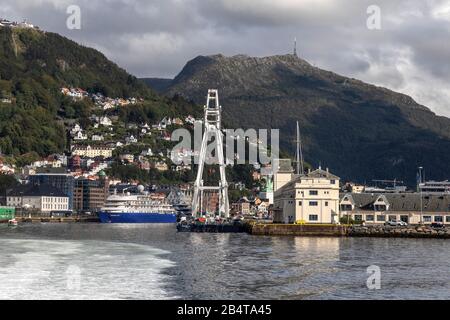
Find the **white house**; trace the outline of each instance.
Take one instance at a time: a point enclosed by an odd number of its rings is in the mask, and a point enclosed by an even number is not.
[[[76,140],[86,140],[88,139],[87,135],[83,134],[83,132],[82,131],[78,131],[74,136],[73,139]]]
[[[142,128],[141,131],[141,135],[151,135],[151,131],[148,130],[150,129]]]
[[[190,124],[194,124],[195,122],[195,118],[193,116],[189,115],[185,118],[185,122]]]
[[[130,136],[125,138],[126,145],[127,144],[133,144],[138,142],[138,140],[132,135]]]
[[[106,116],[102,116],[99,120],[99,124],[103,125],[104,126],[112,126],[112,122],[111,119]]]
[[[93,140],[91,141],[104,141],[104,139],[103,135],[93,135],[91,139]]]
[[[172,123],[172,121],[170,117],[164,117],[161,121],[160,123],[161,127],[165,129],[166,127],[171,125]]]
[[[0,174],[14,174],[15,172],[15,168],[7,164],[2,164],[4,163],[0,161]]]
[[[2,98],[1,97],[0,102],[7,104],[11,104],[12,102],[13,101],[9,98]]]
[[[123,161],[125,161],[130,163],[134,162],[134,155],[132,154],[122,154],[118,157]]]
[[[146,149],[148,150],[143,150],[141,153],[141,155],[145,157],[146,156],[153,156],[153,152],[152,152],[151,148]]]
[[[102,108],[104,109],[102,110],[106,110],[110,109],[115,108],[115,106],[109,102],[105,102],[107,103],[104,103]]]
[[[72,128],[70,132],[73,137],[75,135],[79,132],[83,130],[79,124],[75,124],[73,128]]]
[[[69,211],[69,197],[60,190],[48,185],[22,185],[8,193],[7,198],[7,205],[13,207],[40,211],[40,212],[63,211]]]
[[[80,146],[76,145],[72,147],[72,155],[77,155],[81,157],[93,158],[98,157],[110,158],[112,155],[113,148],[105,146]]]
[[[320,168],[306,174],[295,176],[292,180],[275,191],[274,198],[274,222],[279,223],[304,223],[323,224],[338,223],[339,219],[339,177],[332,174],[328,170],[323,170]]]

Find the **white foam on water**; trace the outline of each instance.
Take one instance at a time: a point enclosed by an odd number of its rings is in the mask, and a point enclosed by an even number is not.
[[[170,252],[144,245],[126,243],[99,241],[33,240],[11,239],[2,239],[0,251],[0,299],[163,299],[178,298],[169,294],[165,287],[173,278],[163,272],[168,268],[175,266],[175,263],[162,256]]]

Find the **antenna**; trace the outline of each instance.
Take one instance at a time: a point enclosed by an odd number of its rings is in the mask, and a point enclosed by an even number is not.
[[[294,54],[293,52],[294,56],[298,57],[297,56],[297,40],[295,36],[294,41]]]
[[[300,133],[299,127],[299,123],[297,120],[297,132],[296,145],[297,145],[296,152],[296,159],[297,171],[297,175],[305,173],[304,172],[304,168],[303,157],[301,146]]]

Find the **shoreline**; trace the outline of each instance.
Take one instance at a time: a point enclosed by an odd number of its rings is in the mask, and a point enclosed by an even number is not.
[[[44,217],[37,216],[33,217],[15,217],[18,223],[100,223],[100,219],[99,218],[94,216],[90,217],[80,217],[76,216],[74,217]]]
[[[334,225],[306,225],[284,224],[254,224],[246,223],[246,232],[252,235],[275,236],[290,236],[341,237],[350,237],[388,238],[405,238],[450,239],[450,230],[446,228],[439,229],[435,229],[428,226],[414,226],[400,227],[378,226],[356,226]]]
[[[285,236],[314,237],[380,238],[401,238],[424,239],[450,239],[450,229],[445,228],[439,229],[432,228],[429,226],[420,226],[392,227],[380,225],[368,226],[356,226],[323,224],[285,224],[257,223],[246,222],[242,227],[241,232],[235,232],[231,231],[231,233],[236,233],[244,232],[250,235],[257,236]],[[100,223],[100,219],[96,217],[15,217],[20,224],[57,223]],[[205,231],[193,231],[191,232],[218,233],[222,232],[212,228],[205,228]],[[0,224],[7,224],[7,221],[0,221]]]

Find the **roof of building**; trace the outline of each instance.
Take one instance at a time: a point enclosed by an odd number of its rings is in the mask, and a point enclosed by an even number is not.
[[[320,168],[318,169],[313,171],[306,174],[302,175],[299,177],[300,179],[305,177],[310,178],[325,178],[333,180],[337,180],[341,179],[337,176],[333,174],[332,174],[327,170],[323,170]]]
[[[15,188],[8,193],[8,196],[43,196],[64,197],[68,197],[62,191],[52,186],[45,184],[38,185],[30,184],[22,185]]]
[[[367,210],[372,210],[374,202],[382,195],[387,201],[389,205],[389,211],[417,211],[421,209],[421,203],[422,201],[423,211],[438,212],[450,212],[450,194],[427,194],[413,193],[392,193],[382,194],[356,193],[350,194],[351,193],[345,195],[350,195],[356,208]]]
[[[88,149],[95,150],[112,150],[112,148],[108,146],[104,145],[74,145],[73,148],[73,150],[90,150]]]
[[[317,179],[320,178],[324,178],[332,180],[339,180],[340,178],[335,175],[331,174],[327,169],[326,171],[319,168],[319,169],[300,175],[296,175],[292,180],[282,187],[275,192],[276,196],[281,194],[286,190],[290,188],[303,179],[313,178]]]
[[[67,168],[65,167],[55,167],[57,168],[49,167],[41,167],[36,169],[36,175],[55,174],[63,174],[61,175],[67,174]]]
[[[106,175],[105,171],[101,170],[98,174],[99,177],[105,177]]]

